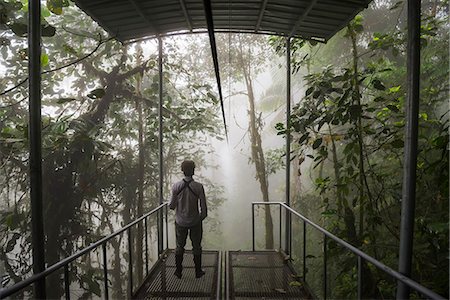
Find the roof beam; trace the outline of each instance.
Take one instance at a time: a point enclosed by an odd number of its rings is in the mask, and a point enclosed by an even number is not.
[[[290,32],[288,36],[288,38],[292,37],[298,29],[305,18],[309,13],[317,2],[317,0],[312,0],[308,6],[299,18]]]
[[[212,13],[211,0],[203,0],[204,9],[205,15],[208,31],[214,67],[218,88],[223,120],[224,124],[225,132],[227,140],[228,142],[228,137],[224,107],[222,91],[221,86],[220,74],[218,60],[218,56],[215,38],[214,29],[213,18]]]
[[[183,13],[186,20],[187,25],[190,32],[192,32],[193,28],[191,20],[189,14],[187,10],[186,5],[184,0],[179,0],[181,8],[182,8]]]
[[[257,23],[255,29],[256,32],[259,31],[263,16],[264,16],[264,14],[267,4],[268,0],[263,0],[263,2],[261,6],[259,15]]]
[[[150,19],[142,12],[143,10],[138,3],[134,0],[129,0],[129,1],[133,6],[136,11],[144,20],[149,26],[151,30],[155,32],[156,35],[158,31],[156,27]]]

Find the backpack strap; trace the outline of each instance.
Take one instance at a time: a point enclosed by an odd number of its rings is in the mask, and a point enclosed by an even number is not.
[[[198,198],[199,198],[199,195],[193,191],[194,190],[190,187],[190,183],[193,181],[187,181],[184,179],[183,178],[184,184],[184,185],[182,189],[177,193],[177,196],[183,192],[185,188],[188,188],[190,191],[191,192]]]

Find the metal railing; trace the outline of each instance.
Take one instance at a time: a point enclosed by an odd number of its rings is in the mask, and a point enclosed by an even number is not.
[[[306,283],[306,226],[309,225],[323,234],[323,271],[324,275],[323,280],[323,291],[324,299],[327,298],[327,244],[327,239],[330,239],[356,255],[358,259],[357,267],[358,271],[357,294],[357,299],[362,299],[362,285],[363,287],[362,274],[363,262],[366,261],[370,263],[391,277],[405,284],[429,299],[447,299],[442,296],[432,291],[409,278],[394,270],[345,241],[337,237],[325,229],[311,221],[282,202],[252,202],[252,247],[255,252],[255,206],[260,205],[279,205],[280,209],[280,217],[281,215],[281,209],[284,208],[291,215],[295,215],[303,221],[303,275],[303,279]],[[281,243],[281,216],[280,218],[280,245]],[[286,249],[290,254],[292,249]]]
[[[129,287],[130,295],[127,296],[131,298],[133,294],[133,276],[132,241],[131,228],[142,221],[144,222],[145,242],[145,261],[147,276],[149,271],[148,238],[148,218],[153,214],[158,213],[158,218],[163,218],[163,209],[165,214],[166,244],[166,250],[168,247],[168,203],[165,202],[114,233],[108,235],[96,242],[68,257],[49,267],[42,272],[34,275],[9,287],[0,290],[0,299],[3,299],[16,293],[28,287],[37,281],[50,275],[64,267],[64,287],[66,299],[70,300],[70,289],[69,266],[71,262],[84,255],[102,246],[103,259],[104,293],[104,299],[109,299],[109,295],[107,259],[107,243],[115,237],[127,231],[128,237],[128,245]],[[158,231],[164,231],[164,228],[158,228]]]

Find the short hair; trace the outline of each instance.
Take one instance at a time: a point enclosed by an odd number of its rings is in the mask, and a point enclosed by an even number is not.
[[[181,169],[186,176],[190,176],[194,175],[195,164],[194,161],[190,160],[184,160],[181,165]]]

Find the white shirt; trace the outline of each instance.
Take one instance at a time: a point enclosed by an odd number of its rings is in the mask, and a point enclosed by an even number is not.
[[[176,209],[176,223],[181,226],[186,227],[190,227],[195,225],[207,217],[207,209],[205,193],[202,183],[195,182],[191,176],[186,176],[184,179],[174,184],[172,188],[172,194],[169,206],[170,209]],[[200,207],[200,213],[199,210],[199,205]]]

